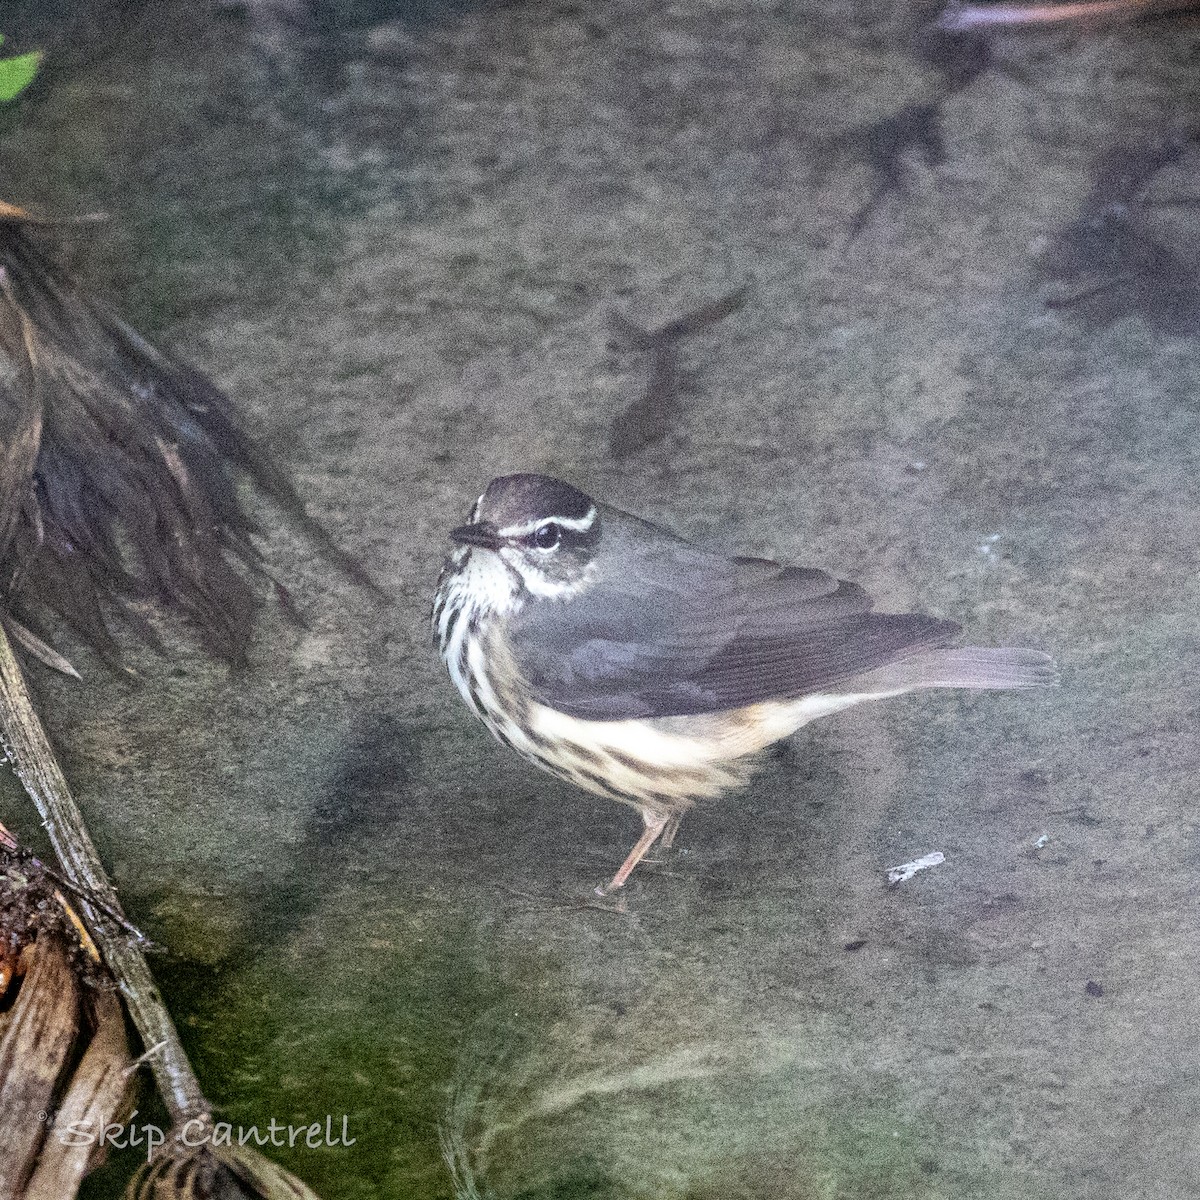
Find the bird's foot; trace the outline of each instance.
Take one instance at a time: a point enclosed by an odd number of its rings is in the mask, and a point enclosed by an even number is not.
[[[629,915],[625,893],[609,896],[599,888],[588,894],[563,894],[557,897],[536,894],[513,888],[504,888],[509,894],[527,902],[526,912],[584,911],[591,910],[618,915]]]

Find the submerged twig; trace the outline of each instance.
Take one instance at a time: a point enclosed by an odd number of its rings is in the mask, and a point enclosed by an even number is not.
[[[1055,233],[1038,259],[1037,278],[1050,289],[1044,300],[1048,308],[1073,311],[1084,323],[1101,326],[1126,315],[1136,315],[1157,328],[1172,334],[1193,333],[1200,318],[1200,287],[1186,238],[1166,239],[1149,216],[1151,210],[1164,206],[1185,207],[1186,198],[1155,199],[1147,195],[1152,180],[1163,170],[1179,164],[1185,153],[1194,151],[1196,136],[1174,130],[1169,135],[1142,141],[1131,147],[1117,147],[1100,156],[1092,170],[1093,183],[1075,218]]]
[[[947,157],[941,122],[941,98],[931,102],[906,105],[898,112],[851,133],[846,139],[860,143],[865,158],[877,181],[875,191],[859,208],[849,224],[849,241],[856,240],[886,197],[892,195],[904,195],[906,191],[904,159],[909,152],[919,152],[930,169],[942,165]]]
[[[621,348],[646,353],[650,356],[649,380],[643,394],[628,405],[614,421],[610,435],[610,450],[616,458],[626,457],[663,439],[670,431],[681,410],[679,376],[680,342],[742,308],[749,294],[749,286],[743,286],[710,303],[699,307],[652,330],[644,329],[620,314],[612,314],[608,320]]]

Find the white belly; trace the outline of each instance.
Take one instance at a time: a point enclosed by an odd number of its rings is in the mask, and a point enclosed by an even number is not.
[[[636,804],[667,800],[686,803],[701,797],[713,797],[744,782],[755,766],[749,757],[811,721],[865,701],[900,692],[875,693],[820,694],[789,701],[770,701],[729,712],[682,717],[596,721],[579,719],[539,704],[530,705],[528,720],[534,739],[525,738],[530,757],[541,758],[536,742],[543,741],[565,747],[583,748],[581,758],[598,760],[584,771],[570,772],[574,782],[594,792],[618,791]],[[597,786],[590,776],[602,777],[608,787]]]
[[[529,760],[591,792],[622,800],[640,809],[678,813],[698,798],[712,797],[744,783],[754,767],[751,756],[811,721],[868,700],[904,693],[906,687],[870,692],[823,693],[792,700],[767,701],[732,711],[691,716],[603,721],[579,719],[533,701],[498,643],[472,630],[468,611],[452,617],[453,604],[434,614],[435,635],[452,679],[465,701],[497,738]],[[497,579],[474,580],[498,593]],[[485,573],[487,564],[476,568],[472,558],[469,567]]]

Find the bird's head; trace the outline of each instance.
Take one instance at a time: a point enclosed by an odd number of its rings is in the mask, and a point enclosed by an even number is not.
[[[449,536],[463,547],[454,555],[461,568],[468,568],[467,588],[484,593],[474,598],[495,609],[512,609],[525,593],[544,599],[566,599],[583,589],[589,580],[603,524],[598,507],[590,497],[570,485],[550,477],[533,474],[515,474],[494,479],[472,509],[467,524],[452,530]]]

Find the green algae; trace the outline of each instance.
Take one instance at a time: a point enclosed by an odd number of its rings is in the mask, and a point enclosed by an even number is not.
[[[362,897],[346,897],[360,914],[361,925],[306,931],[247,961],[192,974],[164,971],[165,989],[176,1012],[186,1014],[183,1035],[220,1118],[241,1127],[331,1122],[336,1141],[353,1140],[352,1145],[266,1149],[328,1200],[418,1195],[449,1200],[454,1195],[439,1146],[438,1125],[444,1118],[464,1030],[480,1013],[515,1005],[505,982],[489,969],[473,921],[450,918],[440,930],[385,902],[362,910]]]

